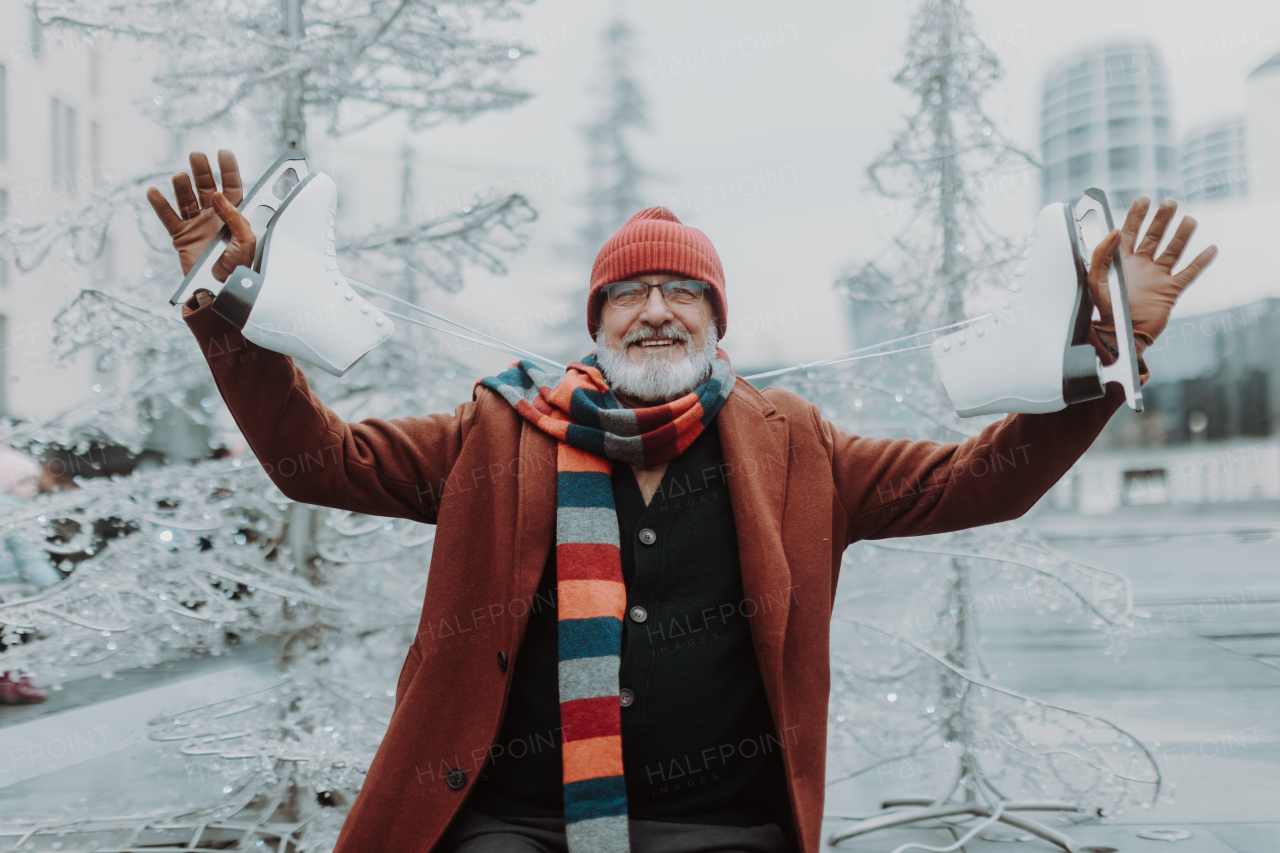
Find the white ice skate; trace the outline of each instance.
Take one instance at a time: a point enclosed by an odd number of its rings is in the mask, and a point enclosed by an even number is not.
[[[336,186],[330,177],[318,172],[308,175],[278,208],[260,239],[254,268],[236,267],[212,305],[214,311],[241,329],[245,338],[265,348],[309,362],[338,377],[393,333],[393,321],[353,290],[337,266],[334,221],[337,200]]]
[[[1112,266],[1110,287],[1122,347],[1127,333],[1127,348],[1113,365],[1104,368],[1091,344],[1085,343],[1094,306],[1087,282],[1088,263],[1093,247],[1110,229],[1110,215],[1102,191],[1091,190],[1074,206],[1056,202],[1043,209],[1007,293],[990,316],[933,342],[930,352],[951,401],[961,418],[1000,413],[1043,413],[1061,410],[1070,404],[1103,397],[1105,382],[1122,382],[1131,408],[1142,410],[1127,302],[1118,256]],[[1081,217],[1108,225],[1086,244],[1076,220]]]
[[[309,168],[303,153],[295,151],[282,155],[263,175],[245,195],[238,208],[249,222],[260,243],[266,226],[279,207],[302,180],[308,176]],[[173,305],[179,305],[189,299],[197,289],[206,289],[217,295],[225,285],[213,277],[212,268],[230,240],[230,229],[224,225],[215,240],[209,245],[169,301]]]

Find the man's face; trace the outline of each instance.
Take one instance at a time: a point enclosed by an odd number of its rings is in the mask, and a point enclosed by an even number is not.
[[[671,305],[664,297],[660,288],[651,288],[644,304],[629,308],[615,307],[606,301],[602,307],[597,343],[597,354],[602,371],[616,391],[649,403],[665,402],[689,392],[705,379],[715,355],[716,343],[712,305],[706,294],[699,303],[688,305]],[[660,272],[631,276],[626,279],[656,285],[688,277],[676,274]]]
[[[704,348],[712,326],[712,310],[708,297],[692,305],[669,305],[659,288],[649,289],[647,302],[632,308],[619,308],[605,302],[602,308],[600,333],[606,346],[624,346],[627,360],[638,367],[656,362],[675,363]],[[649,284],[659,284],[688,277],[669,273],[651,273],[627,277],[627,281],[640,281]],[[688,339],[684,342],[666,337],[671,330]]]

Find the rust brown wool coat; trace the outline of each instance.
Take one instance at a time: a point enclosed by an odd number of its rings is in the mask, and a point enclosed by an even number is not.
[[[290,359],[247,342],[229,323],[191,300],[183,311],[223,396],[254,453],[284,494],[297,501],[382,516],[406,518],[438,525],[420,625],[399,679],[392,721],[341,833],[336,853],[429,853],[465,801],[500,727],[531,601],[555,537],[556,493],[555,441],[522,419],[498,395],[482,387],[452,414],[346,423],[316,398]],[[790,805],[802,851],[817,853],[823,809],[829,675],[829,625],[843,551],[857,540],[931,534],[1019,518],[1068,470],[1124,400],[1119,388],[1111,385],[1107,397],[1050,414],[1009,416],[961,444],[864,438],[841,431],[822,419],[816,406],[785,390],[758,390],[740,378],[714,422],[720,435],[738,538],[744,594],[756,604],[750,627],[774,723],[785,735],[784,759]]]

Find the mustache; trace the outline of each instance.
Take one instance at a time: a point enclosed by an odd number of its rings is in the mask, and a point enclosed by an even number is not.
[[[620,346],[625,347],[633,343],[650,340],[669,340],[688,344],[693,337],[688,333],[672,326],[665,326],[657,329],[649,328],[636,329],[624,335],[620,342]]]

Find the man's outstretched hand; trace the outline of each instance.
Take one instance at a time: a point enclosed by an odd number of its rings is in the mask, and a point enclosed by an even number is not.
[[[147,190],[147,197],[158,217],[170,235],[184,273],[189,273],[209,244],[213,241],[224,223],[231,229],[230,244],[213,266],[212,273],[217,280],[224,281],[236,267],[252,263],[256,248],[256,239],[248,222],[236,208],[243,198],[243,186],[233,152],[220,150],[218,156],[223,188],[219,193],[207,156],[199,152],[190,153],[192,178],[185,173],[176,173],[172,180],[179,212],[175,212],[161,192],[153,186]],[[206,290],[198,293],[202,306],[212,299]]]
[[[1107,235],[1094,250],[1088,281],[1101,319],[1094,324],[1099,337],[1114,349],[1116,334],[1109,290],[1106,281],[1117,244],[1123,265],[1137,352],[1140,356],[1167,326],[1172,308],[1181,294],[1201,273],[1218,254],[1216,244],[1205,249],[1176,274],[1172,273],[1196,227],[1196,220],[1190,216],[1184,216],[1163,252],[1157,258],[1155,253],[1177,209],[1177,203],[1171,198],[1162,201],[1140,244],[1137,235],[1151,204],[1149,197],[1140,196],[1134,200],[1122,228]]]

